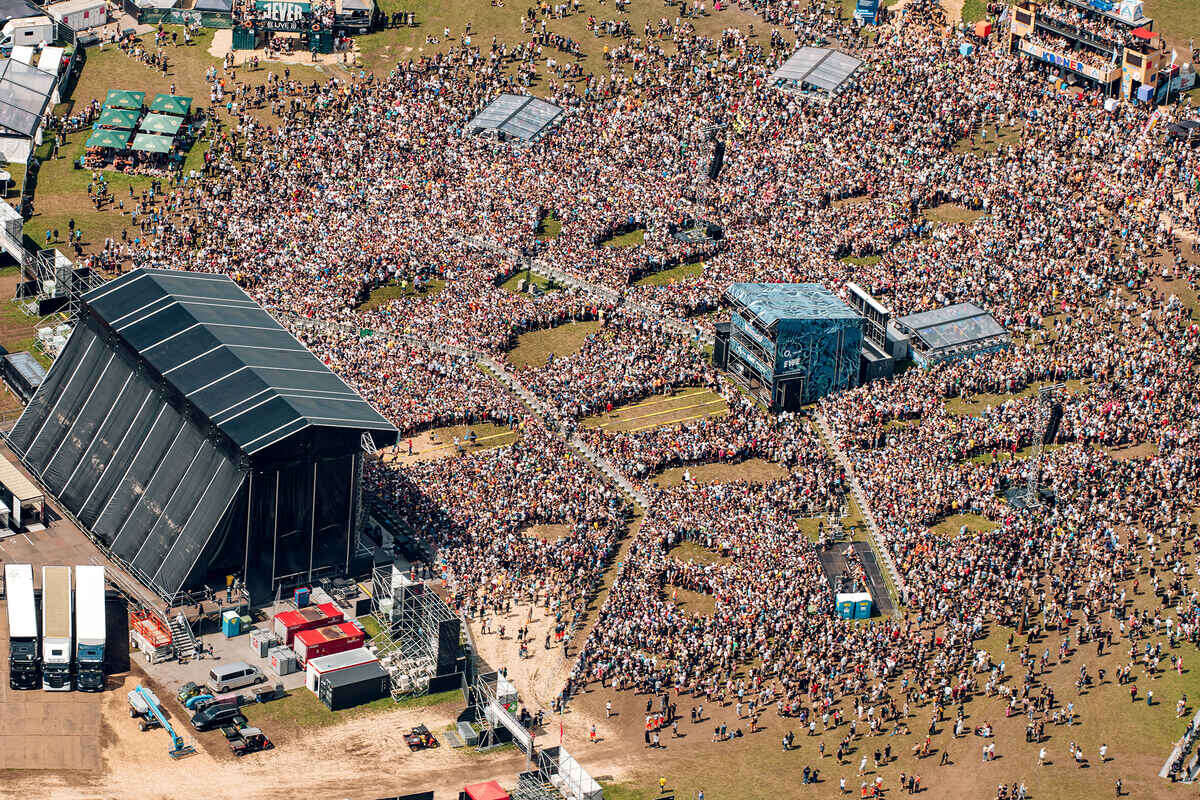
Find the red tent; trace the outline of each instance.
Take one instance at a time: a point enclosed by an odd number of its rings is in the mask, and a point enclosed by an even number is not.
[[[464,797],[470,800],[510,800],[510,795],[495,781],[489,781],[464,787],[463,791],[460,795],[460,799]]]
[[[1130,32],[1136,37],[1145,40],[1152,40],[1153,34],[1151,30],[1143,26],[1134,29]]]

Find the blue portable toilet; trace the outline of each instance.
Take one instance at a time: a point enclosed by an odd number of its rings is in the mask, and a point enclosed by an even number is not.
[[[309,604],[310,598],[310,589],[307,587],[301,587],[294,590],[294,602],[297,608],[304,608]]]
[[[226,638],[232,638],[241,634],[241,620],[238,614],[234,611],[225,611],[222,616],[222,631]]]
[[[973,44],[965,42],[960,44],[959,49],[960,55],[965,56],[969,56],[973,55],[975,47]]]
[[[854,599],[855,595],[846,593],[840,593],[835,596],[835,606],[838,617],[844,619],[854,619],[856,604]]]
[[[872,616],[873,604],[869,594],[864,593],[856,602],[856,608],[855,619],[867,619]]]

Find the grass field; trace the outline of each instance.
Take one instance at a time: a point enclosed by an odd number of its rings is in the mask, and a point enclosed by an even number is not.
[[[557,358],[567,356],[579,351],[588,335],[600,330],[603,324],[598,321],[585,321],[564,324],[551,328],[528,332],[518,337],[516,346],[507,352],[508,359],[518,367],[537,367],[544,366],[551,355]]]
[[[633,283],[638,286],[656,286],[669,284],[689,277],[702,276],[704,272],[704,262],[696,262],[689,264],[682,264],[672,268],[652,273],[641,278]]]
[[[694,483],[702,485],[743,481],[753,484],[759,484],[782,479],[788,475],[787,470],[780,465],[757,458],[753,458],[737,463],[720,463],[700,464],[670,468],[658,473],[650,481],[663,489],[683,484],[685,471]]]
[[[518,441],[519,435],[514,429],[487,422],[468,425],[445,426],[426,431],[419,435],[401,438],[394,451],[394,456],[402,462],[431,460],[455,455],[454,450],[456,437],[464,453],[471,453],[510,445]],[[465,439],[472,431],[476,437],[475,445],[465,445]],[[413,445],[413,455],[408,455],[408,442],[411,438]]]
[[[372,290],[367,299],[356,308],[367,312],[385,305],[392,300],[410,297],[428,298],[436,295],[444,289],[446,285],[445,281],[440,279],[432,279],[423,283],[420,290],[415,290],[412,285],[406,282],[402,284],[391,283],[380,286]]]
[[[846,256],[838,260],[842,263],[863,267],[869,267],[874,266],[882,260],[882,256],[878,255],[871,255],[867,256]]]
[[[418,26],[379,31],[356,38],[363,66],[379,74],[386,73],[400,59],[413,59],[460,44],[467,25],[471,27],[473,44],[486,50],[494,33],[501,41],[511,43],[523,40],[519,19],[529,4],[505,3],[499,6],[471,0],[380,0],[378,8],[385,16],[399,10],[415,12]],[[617,12],[610,3],[599,0],[583,0],[580,11],[558,19],[543,14],[549,31],[570,37],[580,44],[585,74],[607,72],[603,54],[606,46],[612,48],[617,40],[610,37],[596,36],[587,28],[588,15],[601,20],[626,19],[638,34],[649,19],[656,22],[663,16],[675,17],[677,11],[658,2],[635,2],[624,12]],[[739,27],[746,31],[751,23],[757,23],[755,39],[765,46],[767,42],[761,18],[732,7],[715,13],[709,4],[708,13],[691,21],[699,33],[716,37],[725,27]],[[669,55],[676,49],[669,38],[658,43]],[[565,54],[546,50],[561,61],[570,59]],[[426,43],[427,34],[436,37],[436,43]],[[444,38],[445,27],[450,27],[450,41]]]
[[[561,233],[562,223],[558,218],[556,210],[550,210],[539,218],[536,234],[536,237],[542,240],[551,240],[557,237]]]
[[[997,527],[997,523],[981,515],[970,513],[964,513],[947,517],[930,527],[930,532],[945,537],[954,537],[960,535],[962,527],[966,526],[968,532],[977,533],[991,530]]]
[[[971,223],[983,216],[983,212],[967,208],[958,204],[944,203],[921,212],[923,216],[931,222],[949,224]]]
[[[636,432],[694,419],[728,413],[728,403],[720,396],[708,389],[700,387],[689,387],[675,390],[666,396],[657,396],[641,401],[616,407],[610,412],[586,418],[580,423],[586,427],[597,427],[609,431]]]
[[[336,711],[331,711],[319,701],[314,693],[304,688],[291,691],[279,700],[261,704],[251,704],[244,707],[244,715],[251,724],[264,729],[272,739],[285,737],[289,734],[299,734],[351,720],[400,708],[429,707],[463,701],[461,691],[452,691],[406,698],[397,703],[389,696],[353,708]]]
[[[684,612],[704,616],[712,615],[715,611],[716,598],[711,595],[682,588],[668,586],[666,590],[668,597],[674,595],[674,604]]]
[[[1163,32],[1169,46],[1179,49],[1179,62],[1191,60],[1184,55],[1190,38],[1200,45],[1200,7],[1195,0],[1144,0],[1144,14],[1154,20],[1154,30]]]
[[[685,540],[671,548],[670,555],[677,560],[684,562],[691,561],[698,564],[727,564],[732,563],[731,559],[720,555],[712,550],[691,540]]]
[[[970,24],[985,18],[986,14],[986,7],[983,0],[964,0],[961,17],[963,22]]]
[[[976,131],[973,142],[971,137],[967,137],[958,141],[953,149],[955,153],[968,153],[979,155],[991,153],[997,150],[1001,144],[1012,145],[1018,143],[1021,138],[1021,130],[1017,127],[1001,127],[999,138],[995,134],[995,127],[989,124],[987,139],[981,138]],[[963,14],[966,15],[969,4],[964,4]]]
[[[1038,389],[1046,383],[1035,383],[1016,393],[1003,395],[991,394],[985,394],[977,395],[968,400],[961,398],[950,398],[945,401],[946,408],[949,413],[959,415],[978,415],[984,412],[988,407],[996,407],[1008,399],[1030,397],[1036,394]],[[1083,389],[1083,382],[1078,380],[1065,381],[1067,393],[1077,393]]]
[[[645,230],[641,228],[637,228],[631,231],[611,237],[602,241],[601,246],[618,248],[623,247],[634,247],[643,245],[645,237]]]
[[[544,291],[556,291],[561,287],[555,286],[551,280],[529,270],[523,270],[518,272],[501,284],[501,288],[514,293],[519,293],[517,286],[519,281],[523,279],[538,286]]]

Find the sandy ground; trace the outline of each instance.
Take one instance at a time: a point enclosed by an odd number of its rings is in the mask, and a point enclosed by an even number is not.
[[[12,772],[0,784],[0,798],[47,798],[276,798],[284,796],[372,798],[396,793],[431,789],[451,795],[468,782],[513,776],[521,768],[522,758],[510,751],[492,756],[446,747],[411,754],[402,739],[403,732],[421,722],[433,729],[445,728],[459,709],[454,706],[400,710],[360,719],[319,731],[298,742],[231,761],[219,731],[196,734],[186,722],[173,717],[172,723],[189,743],[200,745],[198,753],[176,762],[167,756],[168,738],[162,730],[141,732],[127,714],[125,694],[139,679],[129,676],[121,687],[103,696],[102,716],[106,729],[103,771],[98,774],[71,772]]]
[[[479,439],[475,445],[461,445],[463,454],[476,452],[510,444],[516,440],[516,435],[508,433],[502,434],[492,433],[492,426],[450,426],[408,437],[401,437],[399,445],[381,450],[382,457],[387,463],[409,464],[452,457],[458,455],[453,444],[454,435],[461,437],[472,427],[476,428]],[[412,442],[412,453],[408,454],[408,442],[410,438]],[[437,439],[432,438],[437,433]]]

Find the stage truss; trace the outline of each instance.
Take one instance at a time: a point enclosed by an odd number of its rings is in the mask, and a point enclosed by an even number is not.
[[[394,699],[426,694],[437,669],[439,624],[456,617],[455,613],[426,584],[413,581],[393,564],[374,569],[373,576],[372,609],[382,628],[381,634],[371,641],[376,653],[391,679],[391,693]]]

